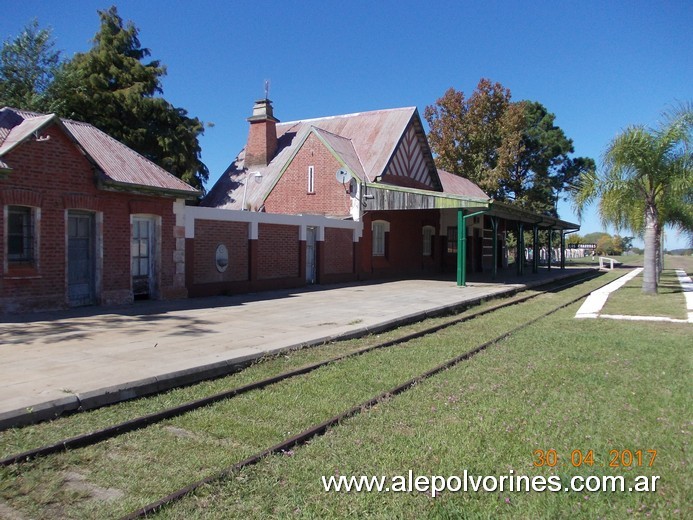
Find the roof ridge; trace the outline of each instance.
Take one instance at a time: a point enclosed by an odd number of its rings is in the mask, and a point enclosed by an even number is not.
[[[356,117],[386,112],[390,112],[412,110],[416,110],[417,106],[409,106],[407,107],[402,107],[387,109],[379,109],[370,111],[328,116],[290,121],[278,123],[277,126],[294,125],[301,123],[311,123],[315,121],[339,119],[339,118]]]
[[[353,144],[353,139],[330,131],[320,127],[313,125],[309,125],[316,130],[345,140],[352,141]]]

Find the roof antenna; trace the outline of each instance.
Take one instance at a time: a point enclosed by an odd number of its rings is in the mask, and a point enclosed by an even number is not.
[[[269,99],[270,80],[265,80],[264,84],[265,98],[265,99]]]

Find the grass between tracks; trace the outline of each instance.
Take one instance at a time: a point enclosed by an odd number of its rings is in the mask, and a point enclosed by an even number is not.
[[[685,465],[689,461],[690,401],[686,384],[691,375],[690,358],[684,348],[688,325],[573,321],[574,308],[546,320],[456,367],[348,421],[290,455],[272,457],[163,511],[162,518],[361,517],[405,518],[482,516],[547,517],[570,515],[589,517],[626,514],[630,510],[658,516],[685,515],[691,481]],[[251,393],[92,447],[0,471],[0,495],[15,512],[46,518],[105,518],[118,516],[218,470],[348,408],[496,335],[585,289],[585,285],[560,293],[548,293],[533,301],[488,315],[402,346],[367,354],[258,392]],[[658,449],[654,468],[636,468],[626,472],[662,475],[657,494],[450,493],[434,499],[424,494],[325,493],[320,482],[320,475],[399,475],[411,470],[420,475],[458,475],[465,469],[478,475],[500,475],[512,469],[519,474],[616,474],[615,468],[533,468],[533,450],[556,448],[562,465],[573,449],[593,449],[597,462],[606,462],[610,449]],[[303,351],[272,361],[277,364],[312,351]],[[38,426],[17,432],[40,432]]]
[[[364,349],[368,347],[472,314],[499,303],[538,293],[534,290],[527,290],[516,296],[489,300],[458,314],[429,319],[392,330],[352,340],[335,342],[319,346],[263,357],[246,369],[228,376],[172,390],[156,395],[120,403],[86,412],[64,416],[52,421],[24,427],[0,431],[0,458],[61,441],[66,438],[83,434],[144,415],[210,396],[286,372]]]

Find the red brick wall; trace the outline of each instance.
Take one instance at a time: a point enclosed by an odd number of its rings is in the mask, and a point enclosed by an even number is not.
[[[175,240],[172,230],[175,220],[173,213],[173,200],[154,197],[104,191],[97,189],[93,167],[58,126],[51,126],[41,133],[50,135],[50,140],[39,142],[29,139],[5,156],[5,160],[14,170],[4,179],[0,180],[0,202],[2,206],[27,204],[17,190],[28,190],[33,200],[40,200],[39,248],[38,269],[32,273],[18,273],[12,270],[0,272],[0,312],[63,307],[67,305],[66,256],[66,210],[75,209],[103,212],[103,265],[101,295],[103,303],[121,303],[132,299],[130,273],[130,216],[132,209],[161,217],[161,249],[160,294],[166,294],[173,281],[175,269],[173,255]],[[0,211],[0,254],[5,258],[4,211]]]
[[[345,216],[349,214],[350,206],[350,198],[343,185],[337,182],[335,178],[335,173],[341,166],[325,146],[315,134],[311,134],[297,153],[265,201],[265,211],[272,213],[297,214],[312,214]],[[308,193],[308,169],[310,165],[314,166],[314,193]]]
[[[274,156],[277,148],[276,123],[270,120],[264,121],[251,123],[246,147],[245,160],[246,166],[260,165],[264,166],[268,164]]]
[[[299,228],[295,226],[268,224],[259,224],[259,234],[257,244],[257,276],[258,280],[268,279],[298,277],[302,275],[299,271]]]
[[[193,268],[194,272],[193,283],[198,284],[217,282],[226,282],[248,280],[248,223],[236,222],[201,220],[196,220],[195,225],[194,256]],[[227,269],[223,272],[219,272],[216,267],[215,255],[218,244],[225,244],[229,254],[229,263]]]
[[[323,272],[326,274],[344,274],[353,272],[353,231],[349,229],[325,228],[325,241],[320,245],[324,250],[324,267]]]
[[[364,217],[364,226],[363,237],[360,244],[360,260],[359,273],[364,278],[416,275],[423,272],[437,271],[441,269],[440,241],[439,214],[438,210],[413,210],[411,211],[375,211],[367,213]],[[372,256],[372,221],[383,220],[390,223],[390,232],[386,234],[386,256]],[[424,226],[433,226],[436,230],[432,245],[433,257],[423,257],[423,239],[422,230]]]

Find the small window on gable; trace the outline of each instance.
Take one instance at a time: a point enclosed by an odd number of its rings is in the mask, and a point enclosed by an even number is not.
[[[372,224],[372,256],[386,256],[386,235],[389,231],[389,222],[385,221],[374,221]]]
[[[432,256],[432,244],[433,236],[435,232],[435,228],[432,226],[424,226],[422,229],[423,238],[423,242],[422,246],[423,256]]]
[[[8,206],[7,219],[7,258],[9,264],[33,265],[35,262],[35,211],[33,208],[24,206]]]
[[[449,227],[447,230],[447,253],[453,254],[457,253],[457,227]]]
[[[315,193],[315,186],[314,169],[314,165],[313,167],[312,165],[308,167],[308,171],[307,188],[308,193]]]

